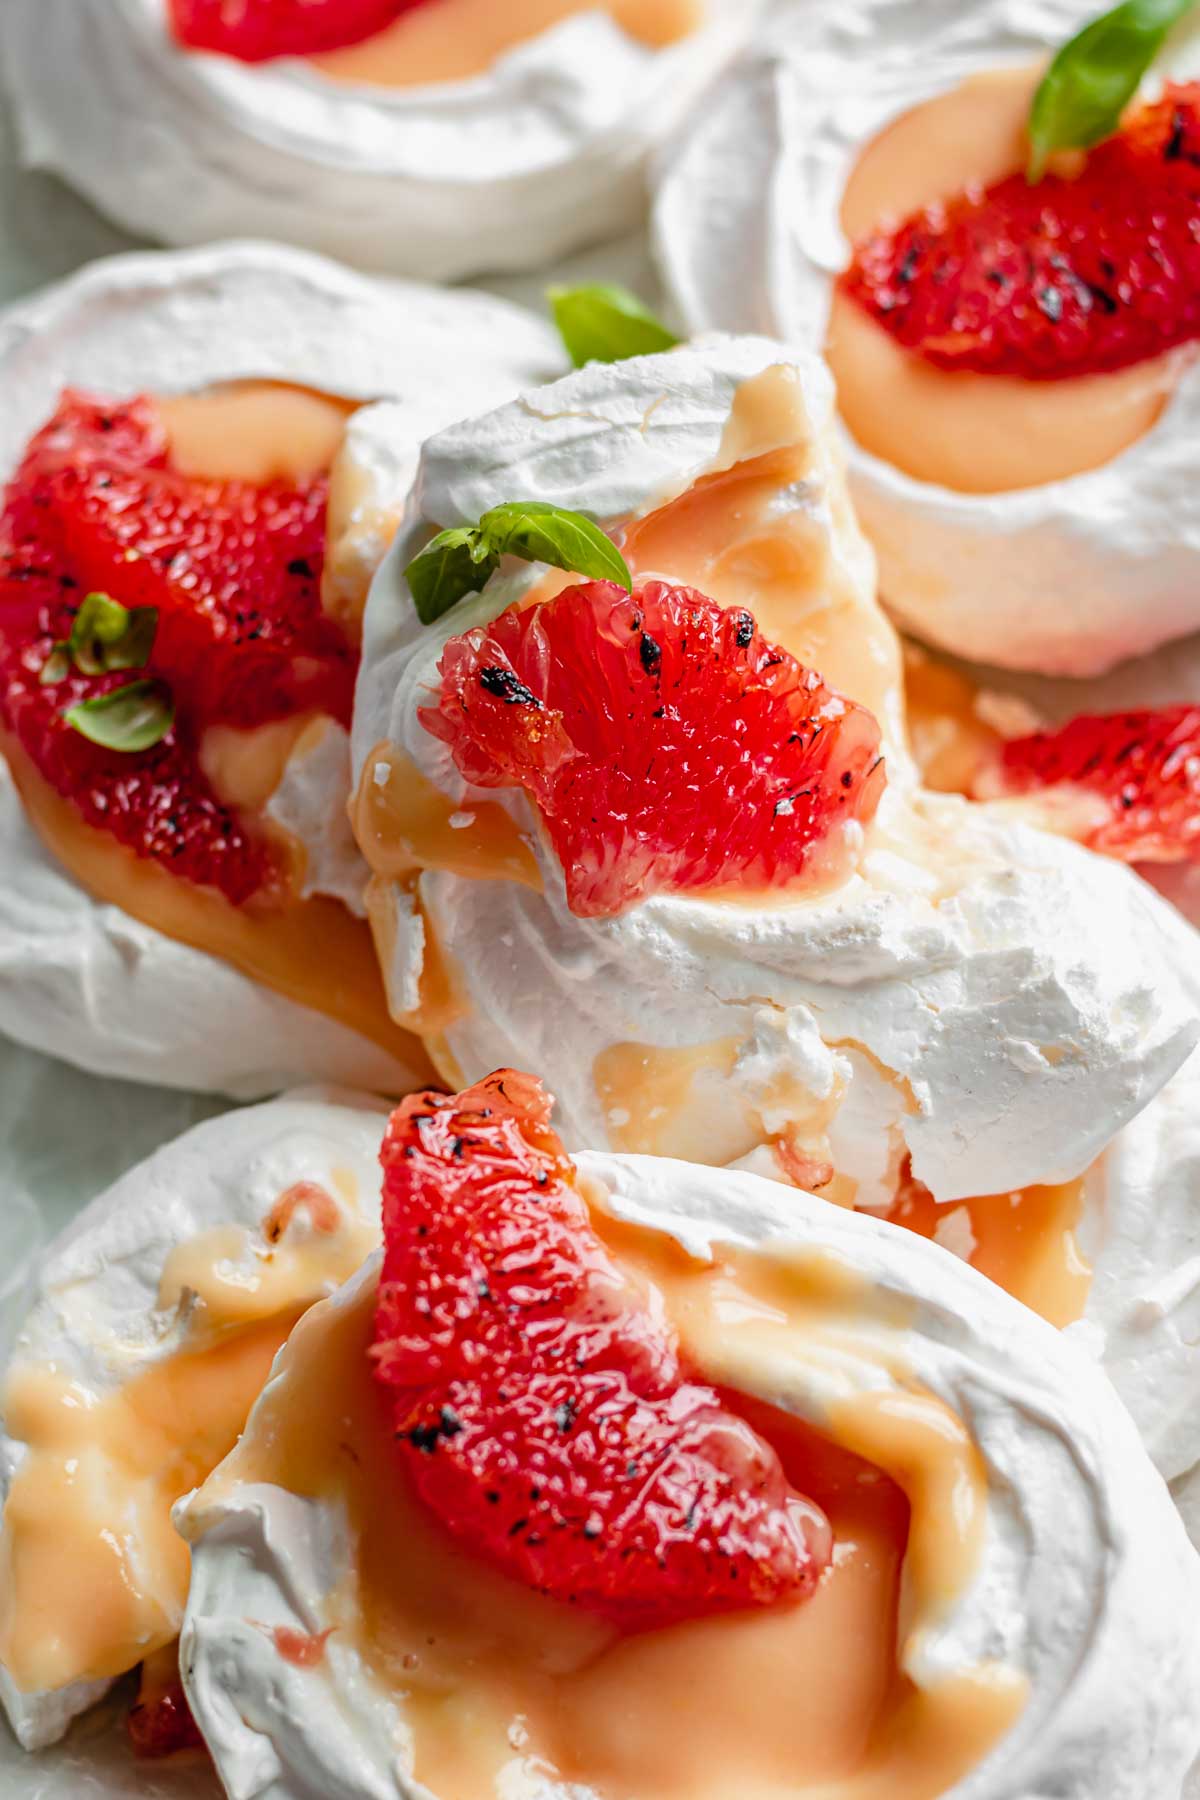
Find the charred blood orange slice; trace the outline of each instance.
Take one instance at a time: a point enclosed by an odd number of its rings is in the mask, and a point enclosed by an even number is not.
[[[940,367],[1045,380],[1118,370],[1194,338],[1200,331],[1200,84],[1169,87],[1161,100],[1134,113],[1120,132],[1094,149],[1077,177],[1052,174],[1031,185],[1022,172],[911,216],[895,230],[880,230],[858,245],[841,285],[899,343]]]
[[[762,636],[749,612],[721,607],[694,589],[651,580],[631,596],[609,582],[578,584],[539,606],[510,608],[491,623],[449,641],[442,658],[440,704],[420,712],[425,728],[448,744],[463,777],[483,787],[522,786],[537,804],[562,865],[571,909],[582,916],[613,914],[657,892],[791,884],[808,868],[839,825],[872,818],[885,782],[876,719]]]
[[[1083,831],[1083,840],[1092,848],[1127,861],[1180,861],[1200,855],[1200,707],[1179,706],[1167,709],[1080,716],[1055,731],[1040,732],[1004,743],[979,783],[982,794],[1024,795],[1049,790],[1076,792],[1099,800],[1098,819]]]
[[[791,1489],[772,1445],[684,1368],[660,1311],[629,1282],[593,1228],[571,1166],[549,1125],[550,1101],[534,1078],[503,1070],[455,1098],[428,1093],[406,1099],[392,1117],[383,1145],[385,1254],[372,1350],[408,1471],[419,1495],[458,1541],[531,1589],[601,1614],[625,1630],[657,1628],[692,1616],[806,1597],[832,1554],[828,1524],[818,1509]]]
[[[428,0],[168,0],[170,23],[177,39],[190,48],[218,52],[252,63],[283,56],[315,55],[361,42],[384,29],[401,15]]]
[[[292,486],[189,480],[171,469],[166,438],[152,401],[143,398],[116,405],[68,392],[51,422],[33,439],[0,509],[0,722],[28,755],[38,773],[93,826],[109,832],[126,847],[240,903],[277,876],[272,850],[215,797],[196,755],[202,729],[215,722],[249,727],[312,709],[348,721],[356,654],[320,606],[326,491],[324,479]],[[68,638],[81,600],[94,589],[130,608],[153,607],[158,617],[148,664],[136,672],[170,687],[176,723],[154,747],[133,753],[103,748],[65,723],[66,710],[129,682],[130,673],[85,674],[73,666],[51,684],[42,679],[54,645]]]

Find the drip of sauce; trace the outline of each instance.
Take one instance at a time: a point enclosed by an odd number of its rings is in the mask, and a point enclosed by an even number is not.
[[[5,1503],[0,1552],[0,1660],[20,1691],[33,1692],[119,1675],[172,1642],[178,1632],[191,1568],[188,1549],[171,1524],[171,1505],[205,1478],[231,1450],[280,1347],[303,1310],[349,1277],[375,1245],[378,1233],[354,1211],[342,1213],[327,1190],[306,1182],[282,1194],[258,1234],[241,1225],[222,1226],[177,1246],[163,1264],[158,1301],[165,1319],[174,1310],[186,1329],[182,1345],[105,1394],[49,1364],[19,1366],[3,1396],[7,1429],[28,1448]]]
[[[390,1020],[369,927],[332,898],[317,896],[272,907],[235,907],[217,892],[174,878],[165,869],[129,851],[105,833],[90,826],[40,776],[19,746],[6,733],[0,741],[26,812],[43,843],[86,891],[168,936],[224,960],[264,986],[352,1028],[391,1054],[416,1086],[428,1078],[428,1065],[419,1043]]]
[[[437,0],[402,14],[392,25],[360,43],[308,59],[329,78],[343,82],[398,88],[469,79],[485,73],[503,53],[574,15],[600,10],[608,13],[626,34],[652,49],[664,48],[694,32],[704,21],[707,9],[702,0],[569,0],[507,0],[501,8],[491,0]]]
[[[1103,466],[1145,434],[1158,418],[1189,352],[1176,351],[1115,373],[1050,382],[938,369],[900,346],[854,302],[835,290],[825,351],[838,387],[840,412],[862,448],[917,479],[969,493],[1005,492],[1043,484]],[[1025,122],[1041,70],[1010,69],[970,78],[958,87],[902,115],[870,143],[856,162],[843,195],[840,223],[851,243],[969,186],[985,187],[1025,165],[1027,145]]]
[[[932,1800],[975,1766],[1016,1719],[1025,1697],[1023,1680],[989,1666],[918,1693],[902,1668],[905,1611],[919,1630],[972,1573],[985,1513],[981,1467],[960,1423],[931,1397],[914,1391],[839,1404],[827,1438],[768,1406],[741,1399],[747,1374],[783,1394],[776,1372],[854,1340],[856,1315],[868,1308],[855,1277],[840,1265],[723,1253],[715,1266],[697,1264],[660,1238],[597,1220],[635,1275],[660,1287],[689,1358],[740,1396],[734,1402],[775,1442],[795,1483],[827,1511],[838,1539],[833,1566],[809,1603],[749,1611],[624,1637],[606,1623],[524,1589],[459,1548],[411,1492],[393,1446],[367,1356],[375,1292],[313,1313],[298,1328],[251,1430],[202,1495],[197,1511],[246,1482],[273,1482],[296,1494],[344,1501],[357,1538],[356,1565],[330,1601],[331,1621],[401,1710],[416,1780],[458,1800],[492,1800],[519,1767],[615,1800],[781,1800],[804,1791],[827,1800]],[[864,1461],[852,1438],[879,1449],[878,1462]]]
[[[505,808],[492,801],[472,801],[458,808],[427,779],[404,753],[384,742],[368,754],[351,812],[355,836],[373,874],[393,881],[425,868],[436,868],[468,878],[513,881],[540,891],[542,881],[529,843]]]
[[[399,1025],[421,1035],[430,1047],[469,1007],[457,981],[454,967],[444,951],[421,899],[419,882],[415,874],[392,881],[375,874],[368,885],[365,896],[368,917],[386,989],[391,1016]],[[419,942],[419,969],[397,968],[397,948],[402,912],[407,930],[414,932]],[[462,1088],[466,1081],[447,1077],[444,1063],[429,1048],[429,1055],[452,1088]]]
[[[905,646],[906,711],[910,745],[924,785],[937,791],[972,794],[977,776],[1001,741],[1000,734],[980,717],[977,705],[979,690],[970,679],[934,659],[915,646]]]
[[[288,763],[301,738],[312,727],[324,728],[320,715],[303,713],[253,728],[241,728],[223,724],[210,726],[204,731],[199,750],[200,766],[218,798],[227,806],[241,812],[260,813],[279,786]]]
[[[1092,1271],[1079,1247],[1077,1233],[1085,1208],[1085,1179],[1060,1185],[1031,1187],[1006,1194],[983,1196],[956,1203],[953,1207],[939,1206],[920,1183],[907,1183],[887,1218],[933,1240],[947,1230],[955,1234],[946,1241],[967,1252],[970,1264],[1058,1328],[1082,1318],[1090,1291]]]
[[[777,1146],[781,1171],[832,1186],[828,1198],[844,1198],[828,1164],[827,1128],[844,1095],[836,1082],[827,1096],[815,1096],[786,1074],[777,1078],[765,1091],[739,1095],[731,1086],[742,1042],[733,1036],[696,1046],[665,1048],[632,1041],[612,1045],[598,1053],[593,1066],[594,1088],[605,1116],[609,1140],[621,1152],[674,1157],[720,1167],[736,1161],[764,1144]]]
[[[814,477],[821,449],[814,439],[797,370],[782,364],[742,383],[736,394],[716,466],[677,498],[628,526],[622,548],[637,581],[658,577],[696,587],[723,606],[748,608],[763,632],[838,690],[872,710],[887,736],[896,719],[902,682],[898,638],[874,600],[869,576],[841,565],[833,547],[858,535],[845,501],[846,517],[830,520],[826,508],[803,504],[803,484]],[[788,510],[781,510],[781,495],[792,488]]]

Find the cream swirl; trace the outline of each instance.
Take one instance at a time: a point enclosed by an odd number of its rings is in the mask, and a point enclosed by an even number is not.
[[[449,279],[488,270],[529,268],[633,225],[644,212],[646,158],[671,134],[686,107],[742,42],[758,6],[747,0],[711,0],[704,23],[677,42],[660,48],[635,40],[599,5],[521,42],[472,79],[395,89],[340,83],[298,58],[257,65],[182,49],[168,30],[165,0],[88,0],[46,13],[21,0],[0,19],[0,56],[26,162],[61,173],[106,213],[128,227],[175,245],[261,233],[370,267],[430,279]],[[80,109],[69,71],[89,70],[88,106]]]

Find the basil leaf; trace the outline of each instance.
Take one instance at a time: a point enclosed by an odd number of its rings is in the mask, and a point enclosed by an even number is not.
[[[407,567],[405,573],[419,618],[423,624],[430,625],[468,594],[482,590],[499,563],[499,553],[491,547],[477,528],[459,527],[440,532]]]
[[[91,592],[85,598],[77,612],[66,648],[82,673],[94,675],[114,670],[145,667],[152,649],[158,621],[157,609],[151,607],[128,609],[104,593]]]
[[[169,732],[174,721],[174,707],[165,685],[155,680],[139,680],[73,706],[63,714],[66,723],[92,742],[105,748],[127,753],[143,751],[159,743]]]
[[[555,323],[576,368],[590,361],[611,362],[673,348],[680,340],[629,290],[617,285],[595,284],[571,288],[554,286],[546,292]]]
[[[1086,148],[1112,134],[1119,127],[1120,117],[1173,25],[1190,11],[1196,0],[1126,0],[1090,23],[1057,52],[1035,94],[1029,121],[1030,154],[1027,175],[1032,182],[1042,178],[1049,154],[1060,148]]]
[[[479,529],[488,544],[499,554],[511,554],[532,562],[542,562],[589,578],[613,581],[632,593],[632,577],[623,557],[603,531],[584,515],[545,502],[508,502],[488,510],[480,520]]]
[[[41,669],[38,677],[40,685],[57,685],[68,678],[72,665],[69,642],[59,641],[54,644]]]

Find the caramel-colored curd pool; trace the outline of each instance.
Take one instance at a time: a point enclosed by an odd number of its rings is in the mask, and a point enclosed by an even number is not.
[[[280,1347],[305,1309],[352,1275],[377,1242],[377,1229],[363,1217],[354,1172],[333,1170],[333,1192],[306,1181],[282,1193],[255,1232],[237,1224],[213,1228],[178,1246],[164,1261],[158,1295],[164,1326],[183,1309],[184,1323],[160,1357],[122,1383],[102,1389],[55,1363],[20,1362],[5,1386],[3,1409],[7,1432],[28,1448],[7,1497],[0,1546],[0,1660],[18,1688],[29,1693],[120,1675],[173,1642],[179,1631],[189,1578],[190,1552],[171,1524],[171,1505],[206,1477],[233,1447]],[[119,1369],[122,1348],[114,1342],[107,1357]]]
[[[651,49],[665,48],[697,30],[706,16],[705,0],[553,0],[507,0],[500,6],[493,0],[430,0],[400,15],[391,26],[358,44],[309,58],[326,75],[339,82],[397,88],[465,80],[484,74],[501,55],[576,14],[605,11],[627,35]]]
[[[841,413],[853,437],[866,450],[916,479],[967,493],[1005,492],[1040,485],[1103,466],[1137,441],[1155,424],[1189,353],[1176,351],[1117,372],[1052,381],[939,369],[898,344],[854,301],[835,289],[825,351],[837,383]],[[900,116],[868,144],[853,167],[842,199],[841,224],[850,243],[975,184],[983,188],[1025,166],[1027,152],[1025,124],[1041,68],[983,73]]]
[[[411,1493],[367,1359],[375,1289],[313,1312],[300,1325],[246,1436],[200,1497],[198,1513],[252,1481],[344,1505],[358,1546],[353,1567],[327,1604],[327,1656],[356,1654],[399,1709],[417,1780],[452,1800],[494,1800],[501,1771],[515,1763],[613,1800],[780,1800],[801,1793],[842,1800],[929,1800],[969,1772],[1012,1723],[1023,1705],[1025,1682],[1011,1671],[981,1666],[918,1691],[902,1668],[905,1646],[953,1604],[974,1573],[985,1528],[986,1480],[979,1456],[958,1418],[918,1385],[848,1395],[834,1404],[824,1434],[743,1395],[755,1378],[782,1393],[807,1363],[846,1353],[864,1321],[885,1316],[851,1270],[815,1255],[765,1257],[722,1250],[713,1264],[694,1262],[661,1236],[596,1219],[627,1270],[662,1293],[686,1354],[777,1445],[795,1485],[823,1505],[837,1533],[834,1562],[813,1599],[623,1637],[606,1623],[523,1589],[462,1549]]]

